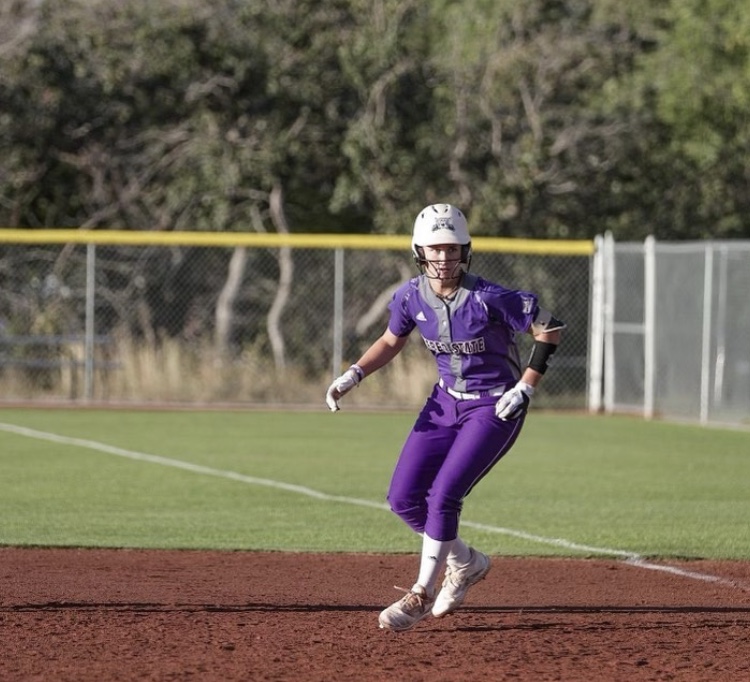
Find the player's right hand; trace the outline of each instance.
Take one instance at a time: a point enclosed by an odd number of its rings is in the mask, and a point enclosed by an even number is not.
[[[359,384],[364,376],[362,369],[356,365],[352,365],[347,371],[333,381],[326,393],[326,402],[330,410],[334,412],[339,410],[338,400],[347,393]]]
[[[527,412],[530,403],[530,399],[534,392],[534,388],[530,385],[520,380],[514,387],[504,393],[496,403],[495,410],[497,418],[503,421],[509,421],[517,419]]]

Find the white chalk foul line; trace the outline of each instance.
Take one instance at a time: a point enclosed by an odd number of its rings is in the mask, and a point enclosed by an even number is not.
[[[227,470],[218,469],[170,458],[129,450],[90,440],[65,436],[0,422],[0,430],[39,440],[43,440],[59,444],[75,446],[126,458],[175,468],[199,474],[227,479],[249,484],[274,488],[300,494],[325,501],[333,501],[386,510],[390,510],[386,504],[359,499],[327,494],[307,487],[274,480],[250,476]]]
[[[133,460],[166,466],[198,474],[222,478],[248,484],[273,488],[303,495],[324,501],[336,502],[381,510],[390,511],[389,505],[362,499],[328,494],[308,487],[269,479],[250,476],[236,472],[205,466],[170,458],[125,449],[92,440],[70,437],[0,422],[0,430],[35,439],[66,445],[80,447]],[[636,553],[582,544],[559,538],[553,538],[531,534],[523,531],[462,520],[461,525],[479,530],[506,535],[539,544],[557,546],[573,551],[604,556],[618,557],[629,565],[644,569],[664,572],[683,577],[750,591],[750,586],[721,577],[650,562]]]
[[[462,520],[461,525],[490,532],[497,532],[510,536],[536,543],[563,547],[568,550],[603,556],[619,557],[628,565],[644,569],[667,573],[695,580],[712,583],[750,592],[750,586],[737,581],[709,574],[683,569],[669,565],[652,563],[636,553],[581,544],[559,538],[552,538],[536,535],[521,531],[505,528],[499,528],[469,521]]]

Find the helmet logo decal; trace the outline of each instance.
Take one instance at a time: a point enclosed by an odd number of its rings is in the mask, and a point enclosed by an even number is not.
[[[432,233],[440,230],[447,230],[455,232],[455,228],[449,218],[436,218],[434,224],[432,228]]]

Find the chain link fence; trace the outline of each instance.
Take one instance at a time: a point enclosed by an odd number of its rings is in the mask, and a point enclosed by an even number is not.
[[[378,241],[340,238],[340,244],[310,235],[295,241],[294,236],[268,235],[264,241],[224,243],[215,235],[187,233],[183,244],[174,232],[167,243],[141,243],[132,233],[120,243],[106,243],[115,237],[98,231],[95,244],[74,231],[75,241],[65,241],[60,233],[46,243],[40,230],[33,243],[20,243],[19,230],[0,235],[0,393],[4,402],[63,402],[91,404],[293,405],[325,410],[323,395],[332,377],[356,359],[387,325],[387,305],[396,286],[416,274],[407,238],[382,238],[383,249],[373,246]],[[477,239],[471,270],[503,285],[538,292],[543,305],[569,324],[562,345],[534,403],[546,408],[577,409],[586,407],[591,243],[575,241],[555,250],[555,243],[533,243],[525,254],[507,240]],[[416,335],[394,362],[371,377],[346,399],[349,405],[370,408],[418,407],[437,378],[433,360]],[[530,350],[530,338],[521,340],[525,352]],[[143,232],[156,242],[159,234]]]
[[[712,241],[661,243],[650,237],[643,242],[616,242],[607,234],[597,251],[602,273],[601,282],[595,283],[594,290],[603,289],[601,310],[592,314],[595,328],[597,318],[601,318],[601,334],[592,333],[592,347],[603,346],[605,367],[602,376],[602,406],[606,412],[638,412],[647,417],[662,417],[710,423],[750,425],[750,354],[747,340],[750,334],[750,241]]]

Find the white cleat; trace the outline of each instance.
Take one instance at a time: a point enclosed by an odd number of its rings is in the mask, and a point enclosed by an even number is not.
[[[380,628],[396,631],[404,631],[410,629],[429,614],[434,600],[428,597],[424,588],[419,585],[414,585],[411,590],[404,590],[406,595],[381,612],[379,616],[379,622]]]
[[[441,617],[451,613],[459,608],[462,604],[470,587],[485,578],[491,567],[491,563],[488,556],[472,548],[470,561],[466,566],[460,567],[447,566],[444,580],[441,589],[436,598],[432,607],[432,616]]]

